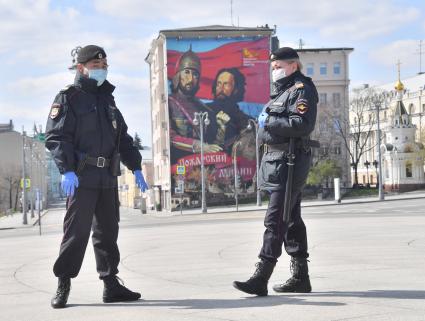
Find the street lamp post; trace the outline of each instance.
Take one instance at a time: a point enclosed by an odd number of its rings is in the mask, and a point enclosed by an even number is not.
[[[208,113],[206,112],[195,112],[194,115],[193,124],[196,126],[200,125],[199,126],[200,130],[201,156],[201,203],[202,213],[207,213],[206,199],[205,190],[205,184],[204,161],[204,127],[204,123],[207,127],[208,126],[210,122],[208,118]]]
[[[252,119],[249,119],[247,128],[250,129],[254,128],[255,132],[255,137],[256,145],[255,143],[256,153],[256,181],[257,201],[257,206],[261,206],[261,194],[258,183],[259,181],[259,165],[260,167],[259,160],[259,151],[258,132],[258,125],[256,121]]]
[[[378,165],[378,161],[376,160],[375,159],[372,163],[375,168],[376,179],[377,183],[376,182],[376,187],[378,187],[379,180],[378,177],[378,171],[377,169]]]
[[[238,213],[238,191],[239,183],[237,167],[237,149],[241,142],[237,142],[233,147],[233,153],[234,171],[234,179],[235,197],[236,210]]]
[[[366,166],[367,178],[367,185],[368,189],[370,187],[370,183],[369,178],[368,169],[371,163],[367,160],[364,162],[365,168]]]
[[[28,224],[27,215],[27,205],[26,180],[26,162],[25,147],[26,141],[25,136],[26,138],[26,133],[24,129],[24,127],[22,127],[22,168],[23,186],[22,199],[23,219],[23,223],[24,225]]]
[[[384,200],[383,184],[382,173],[382,167],[381,146],[381,142],[380,121],[380,108],[381,102],[380,102],[378,97],[376,97],[376,99],[374,103],[375,104],[377,121],[377,127],[378,147],[378,154],[379,182],[379,200]]]

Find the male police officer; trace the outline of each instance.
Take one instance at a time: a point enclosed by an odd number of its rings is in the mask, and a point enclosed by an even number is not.
[[[62,308],[66,305],[70,290],[70,279],[77,276],[81,267],[91,228],[93,231],[92,238],[98,272],[104,283],[103,302],[131,301],[140,299],[140,294],[129,290],[118,282],[117,269],[120,258],[117,242],[119,215],[119,204],[117,190],[117,177],[119,173],[120,156],[123,163],[134,172],[138,186],[143,191],[148,188],[141,171],[141,156],[137,148],[133,146],[133,140],[127,133],[127,126],[122,115],[116,106],[112,93],[115,87],[106,80],[108,66],[104,49],[94,45],[88,45],[78,51],[75,82],[63,90],[57,95],[51,108],[46,127],[46,147],[50,150],[62,176],[62,188],[67,196],[67,209],[64,221],[64,234],[60,248],[60,252],[53,269],[59,280],[57,291],[51,302],[52,308]]]
[[[257,269],[251,278],[245,282],[234,281],[234,287],[246,293],[264,296],[268,294],[267,285],[276,263],[282,252],[283,243],[286,251],[291,257],[291,267],[292,277],[284,283],[273,287],[275,292],[299,292],[304,293],[311,292],[311,287],[308,272],[307,260],[308,256],[306,229],[301,216],[300,206],[302,189],[306,181],[311,161],[311,147],[317,147],[318,143],[310,140],[309,136],[315,126],[318,96],[316,88],[310,78],[304,76],[301,72],[302,66],[296,51],[288,47],[283,47],[274,52],[271,56],[272,76],[274,84],[276,90],[258,118],[259,132],[259,138],[263,144],[264,152],[261,165],[260,178],[261,189],[270,192],[270,200],[264,223],[266,228],[263,239],[263,245],[259,255],[261,261],[256,264]],[[294,177],[291,190],[292,194],[290,206],[289,220],[284,220],[284,201],[286,192],[286,183],[288,176],[289,146],[290,138],[295,140],[294,154],[295,158]]]

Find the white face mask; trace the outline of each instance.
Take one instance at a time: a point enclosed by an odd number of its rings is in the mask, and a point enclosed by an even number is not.
[[[273,82],[275,82],[281,79],[286,77],[286,71],[282,68],[278,69],[276,69],[272,70],[272,78]]]

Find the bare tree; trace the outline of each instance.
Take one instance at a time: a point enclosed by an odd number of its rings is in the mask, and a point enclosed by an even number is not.
[[[19,166],[12,166],[14,167],[0,169],[0,184],[3,188],[4,193],[2,201],[3,206],[6,209],[12,209],[16,211],[17,209],[20,190],[20,180],[21,176]]]
[[[352,90],[352,97],[350,100],[349,110],[350,116],[348,121],[343,121],[335,120],[335,125],[338,130],[338,134],[342,137],[344,145],[350,157],[352,167],[354,171],[354,187],[358,186],[358,165],[362,156],[369,151],[376,147],[376,142],[371,144],[370,139],[372,134],[375,130],[376,122],[376,107],[379,103],[381,107],[386,101],[386,95],[373,88],[357,88]]]
[[[320,149],[314,149],[314,154],[312,166],[316,166],[321,162],[332,158],[332,148],[334,147],[337,140],[335,135],[334,122],[334,118],[335,118],[329,105],[325,104],[320,104],[320,112],[317,116],[316,126],[314,131],[312,135],[312,138],[320,142]]]

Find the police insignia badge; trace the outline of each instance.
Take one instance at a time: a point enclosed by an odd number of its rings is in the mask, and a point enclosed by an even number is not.
[[[299,114],[305,114],[308,110],[308,104],[307,100],[303,99],[298,99],[296,103],[296,108]]]
[[[295,83],[295,87],[298,89],[305,87],[304,86],[304,84],[300,82],[296,82],[298,83]]]
[[[60,114],[61,106],[60,104],[56,103],[54,103],[51,108],[50,114],[50,118],[53,119],[54,119]]]

